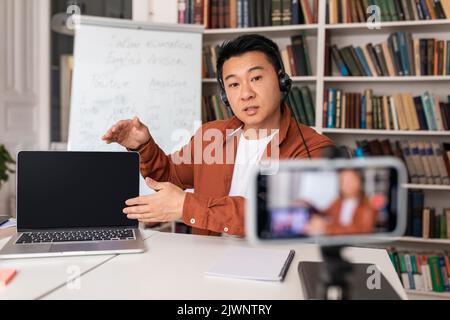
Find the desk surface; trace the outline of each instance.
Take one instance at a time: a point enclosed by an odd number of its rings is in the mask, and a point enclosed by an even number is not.
[[[132,254],[12,260],[0,262],[1,267],[12,267],[17,269],[18,273],[8,286],[0,290],[0,299],[131,299],[302,299],[303,295],[296,268],[299,261],[320,261],[318,248],[314,245],[302,245],[292,246],[297,252],[284,282],[276,283],[205,276],[204,273],[221,257],[225,250],[231,246],[250,246],[242,239],[198,236],[157,232],[144,230],[144,236],[148,250],[143,254]],[[352,262],[371,263],[377,264],[389,281],[402,297],[406,299],[406,295],[385,250],[361,248],[348,248],[345,254]],[[67,284],[70,275],[67,269],[72,266],[79,269],[81,275],[75,288]],[[0,246],[6,243],[5,239],[0,241]]]

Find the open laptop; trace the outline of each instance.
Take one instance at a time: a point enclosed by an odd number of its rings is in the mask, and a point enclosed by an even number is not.
[[[83,255],[145,252],[145,246],[138,228],[138,221],[128,219],[122,211],[126,200],[139,195],[139,155],[134,152],[72,152],[50,151],[23,151],[18,154],[17,167],[17,232],[0,252],[0,259],[71,255]]]

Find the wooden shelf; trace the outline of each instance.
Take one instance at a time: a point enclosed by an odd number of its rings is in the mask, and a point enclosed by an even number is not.
[[[431,190],[446,191],[450,191],[450,185],[436,185],[418,184],[405,184],[404,187],[408,189],[414,189]]]
[[[297,82],[315,82],[317,81],[317,77],[315,76],[293,76],[291,78],[294,83]],[[202,79],[202,82],[205,83],[210,83],[217,84],[217,80],[214,78],[205,78],[207,79]]]
[[[324,77],[324,82],[383,82],[381,83],[388,82],[419,82],[446,81],[450,81],[450,76],[402,76],[386,77],[388,76],[382,77],[355,77],[349,76],[345,77],[341,76],[332,76],[328,77]]]
[[[450,131],[421,131],[417,130],[413,131],[405,130],[383,130],[361,129],[350,129],[328,128],[320,128],[319,130],[324,133],[335,134],[349,134],[372,135],[383,135],[416,136],[450,136]]]

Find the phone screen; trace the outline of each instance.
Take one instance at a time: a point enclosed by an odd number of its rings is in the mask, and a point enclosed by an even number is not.
[[[259,239],[279,239],[302,238],[321,236],[333,236],[387,233],[394,231],[397,224],[399,181],[398,173],[395,168],[371,166],[373,167],[337,168],[282,168],[275,174],[268,175],[258,174],[257,179],[257,231]]]

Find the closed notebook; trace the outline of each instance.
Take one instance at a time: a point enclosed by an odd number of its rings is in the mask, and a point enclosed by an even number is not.
[[[266,281],[282,281],[296,252],[293,250],[267,249],[259,248],[228,248],[225,252],[221,259],[213,265],[211,269],[206,272],[206,275],[213,276]]]

